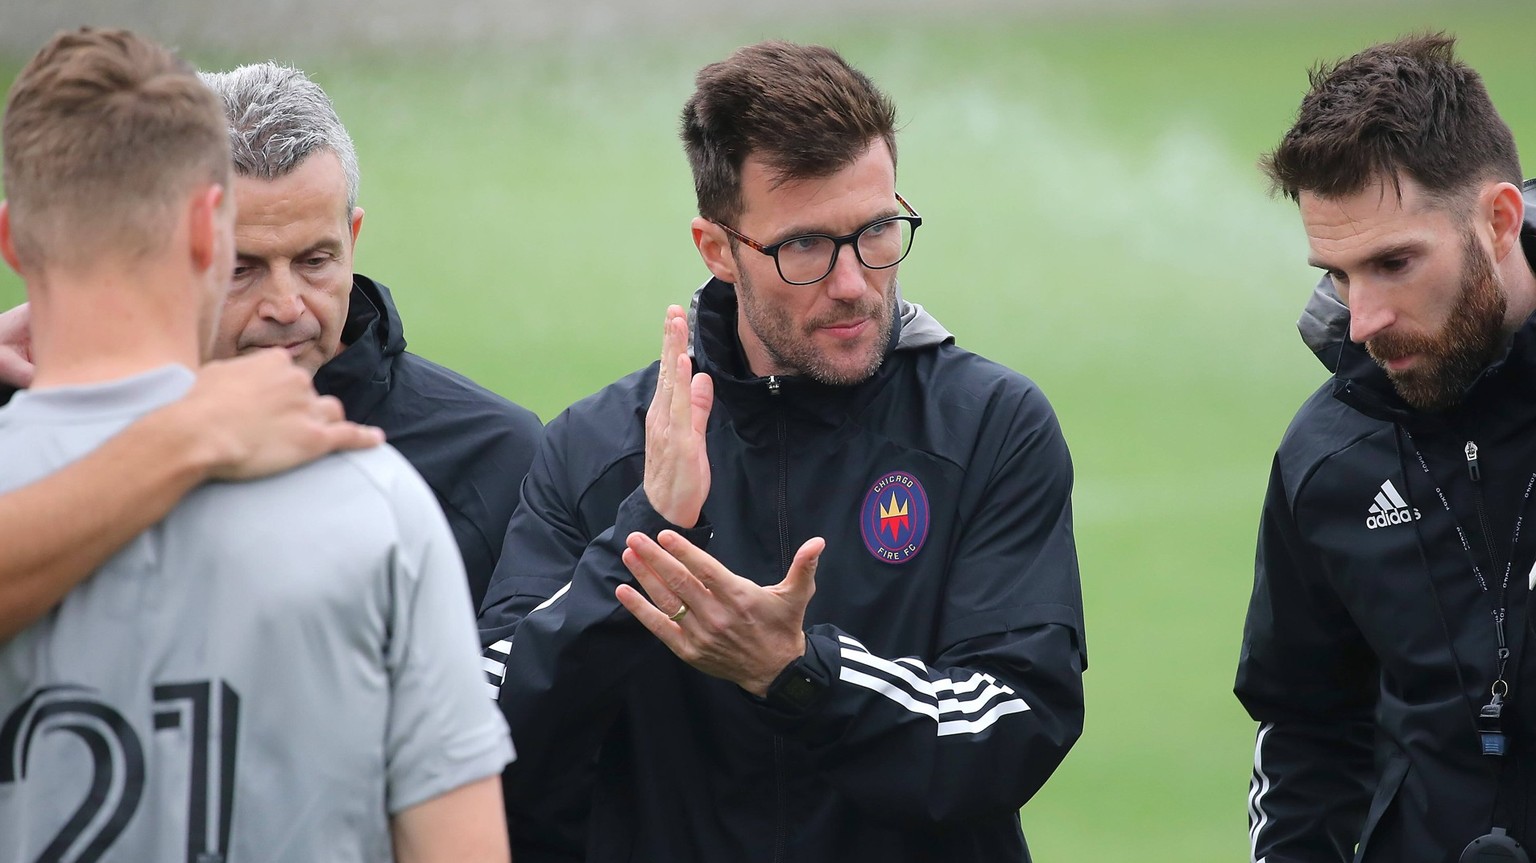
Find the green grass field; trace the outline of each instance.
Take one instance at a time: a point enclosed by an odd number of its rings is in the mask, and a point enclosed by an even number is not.
[[[1448,29],[1461,35],[1463,55],[1482,71],[1536,174],[1536,19],[1528,0],[1317,9],[968,20],[794,26],[775,31],[693,33],[643,45],[553,46],[466,57],[282,57],[307,67],[333,95],[360,148],[366,216],[357,266],[395,289],[413,347],[551,418],[566,405],[653,358],[664,305],[683,301],[705,274],[687,235],[693,194],[674,128],[695,68],[756,37],[781,36],[836,45],[894,95],[902,115],[900,190],[927,220],[901,273],[905,295],[928,306],[969,347],[1033,376],[1056,404],[1077,464],[1076,515],[1090,647],[1086,736],[1022,817],[1038,861],[1226,861],[1246,859],[1245,804],[1253,727],[1229,693],[1250,581],[1255,522],[1273,448],[1297,404],[1324,379],[1292,325],[1315,280],[1293,205],[1269,199],[1253,162],[1290,124],[1311,64],[1414,29]],[[0,308],[21,298],[19,282],[0,276]],[[196,57],[216,67],[245,58]]]

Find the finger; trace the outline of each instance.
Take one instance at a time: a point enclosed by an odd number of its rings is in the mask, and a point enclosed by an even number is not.
[[[681,430],[693,428],[692,413],[692,388],[691,384],[692,368],[691,361],[685,352],[678,352],[673,369],[673,381],[690,382],[688,386],[671,386],[669,393],[669,421],[671,428]]]
[[[732,580],[741,578],[732,573],[714,557],[675,531],[665,530],[657,537],[661,548],[696,581],[705,589],[716,594],[733,586]]]
[[[626,548],[621,555],[621,559],[654,605],[663,609],[669,609],[668,614],[675,612],[683,602],[666,584],[664,580],[644,558],[631,548]]]
[[[712,379],[707,373],[698,373],[693,376],[691,383],[691,407],[692,427],[695,434],[703,436],[706,431],[713,400],[713,384]]]
[[[648,413],[648,417],[659,413],[667,402],[670,385],[671,355],[672,324],[675,306],[669,306],[664,320],[663,337],[656,386]]]
[[[323,422],[332,423],[339,423],[346,419],[343,405],[339,399],[333,396],[326,395],[318,397],[311,402],[311,415]]]
[[[261,349],[249,354],[226,360],[216,361],[213,365],[227,368],[243,362],[252,369],[266,369],[270,367],[273,372],[293,368],[292,359],[284,349],[275,347]]]
[[[665,366],[670,368],[671,362],[682,348],[682,343],[679,337],[678,321],[683,319],[683,313],[679,305],[668,305],[664,322],[663,354],[661,358]],[[685,322],[682,327],[686,329]]]
[[[650,568],[668,590],[682,602],[696,609],[702,609],[715,601],[708,587],[669,551],[641,533],[630,534],[628,551],[636,553]],[[677,536],[674,531],[663,531],[662,536],[669,534]]]
[[[664,328],[662,363],[667,373],[666,381],[669,387],[678,380],[672,376],[672,371],[675,367],[676,357],[686,352],[687,334],[687,326],[684,314],[679,306],[673,305],[668,307]]]
[[[619,602],[647,629],[675,653],[680,655],[685,645],[685,637],[681,628],[677,623],[670,621],[664,613],[628,585],[621,585],[616,588],[615,595]]]
[[[815,590],[815,574],[819,564],[819,558],[825,547],[825,540],[820,537],[813,537],[805,542],[797,551],[786,576],[775,588],[779,592],[793,598],[802,605],[808,603]]]
[[[375,427],[347,422],[341,422],[327,426],[324,431],[326,448],[329,452],[372,448],[385,442],[384,430]]]

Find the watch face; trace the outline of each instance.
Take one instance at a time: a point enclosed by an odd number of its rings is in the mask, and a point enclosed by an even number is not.
[[[1460,857],[1460,863],[1529,863],[1529,858],[1520,844],[1506,833],[1503,828],[1495,828],[1492,832],[1473,840],[1464,850]]]

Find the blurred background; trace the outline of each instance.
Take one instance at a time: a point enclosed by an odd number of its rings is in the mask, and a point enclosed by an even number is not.
[[[1289,127],[1311,66],[1410,31],[1445,29],[1459,35],[1461,55],[1480,70],[1536,174],[1536,13],[1529,0],[1410,2],[1027,0],[698,2],[694,0],[307,2],[303,0],[0,0],[0,83],[58,28],[86,24],[131,26],[174,46],[205,69],[271,58],[303,67],[331,94],[360,151],[364,220],[356,266],[394,289],[412,348],[551,418],[570,403],[654,358],[664,306],[685,300],[706,275],[688,236],[695,203],[675,127],[695,70],[743,43],[773,36],[832,45],[889,91],[900,109],[900,191],[926,219],[901,273],[904,295],[927,306],[967,347],[1031,375],[1054,401],[1077,465],[1076,518],[1090,645],[1087,733],[1022,818],[1037,861],[1223,861],[1247,859],[1246,798],[1254,727],[1230,694],[1252,570],[1253,538],[1271,453],[1295,408],[1326,376],[1297,338],[1293,323],[1316,280],[1293,204],[1270,198],[1253,163]],[[22,300],[19,280],[0,273],[0,309]]]

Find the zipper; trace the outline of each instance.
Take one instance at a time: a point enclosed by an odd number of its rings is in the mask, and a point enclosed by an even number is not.
[[[778,448],[778,472],[776,494],[780,567],[779,572],[781,576],[786,573],[789,565],[788,545],[789,541],[787,518],[787,483],[788,465],[787,424],[781,407],[776,416],[776,424]],[[777,733],[773,735],[774,755],[774,777],[775,809],[773,862],[780,863],[784,860],[785,837],[787,817],[784,753],[784,739]],[[780,385],[776,376],[769,376],[768,381],[769,391],[774,396],[780,395]]]
[[[1474,441],[1468,440],[1465,445],[1464,450],[1469,477],[1472,485],[1474,502],[1480,529],[1488,555],[1490,573],[1496,572],[1498,567],[1488,523],[1486,517],[1483,492],[1481,484],[1481,473],[1478,447]]]
[[[783,780],[784,766],[784,742],[781,736],[775,734],[773,738],[774,749],[775,797],[776,813],[774,831],[774,843],[772,860],[776,863],[781,863],[784,859],[786,839],[786,792]]]

